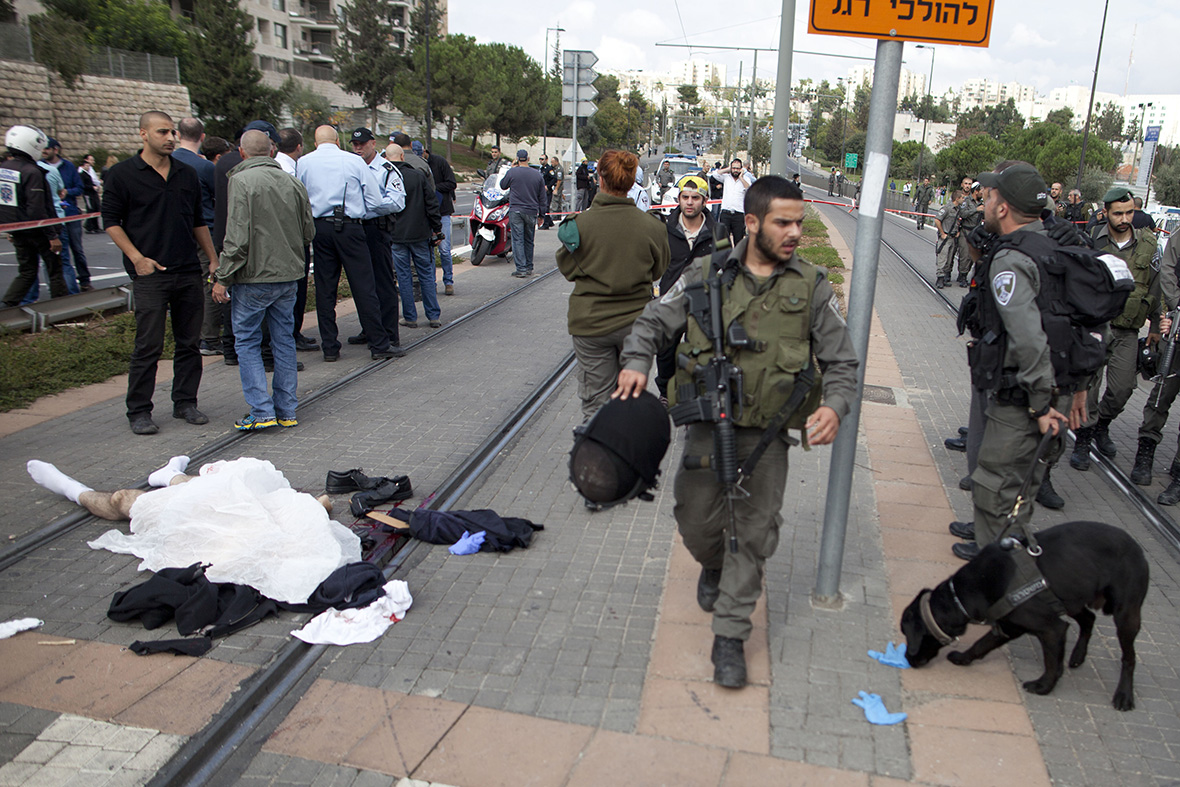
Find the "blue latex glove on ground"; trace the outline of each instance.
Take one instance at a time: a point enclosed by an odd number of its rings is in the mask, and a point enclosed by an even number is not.
[[[468,555],[479,551],[486,537],[486,531],[481,530],[472,535],[469,531],[464,531],[463,536],[453,545],[448,548],[449,553],[456,555]]]
[[[882,664],[899,668],[900,669],[908,669],[910,666],[905,656],[906,648],[906,643],[896,646],[890,641],[884,653],[873,650],[867,652],[869,656],[877,660]]]
[[[864,710],[866,718],[870,723],[881,725],[891,725],[899,723],[907,718],[907,713],[889,713],[885,707],[879,695],[860,691],[858,697],[850,701]]]

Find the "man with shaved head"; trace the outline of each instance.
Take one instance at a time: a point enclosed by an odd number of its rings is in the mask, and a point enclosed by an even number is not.
[[[200,184],[196,170],[171,156],[177,145],[177,130],[170,116],[153,110],[141,116],[139,127],[142,151],[109,169],[104,187],[102,214],[107,233],[123,253],[124,268],[132,279],[137,332],[130,364],[126,404],[131,430],[138,435],[156,434],[158,426],[151,420],[157,365],[164,348],[165,320],[170,315],[175,343],[172,392],[173,417],[195,425],[208,423],[208,418],[197,409],[197,396],[202,370],[199,342],[204,300],[201,266],[197,254],[198,246],[211,261],[217,258],[203,213]]]
[[[316,149],[302,156],[297,163],[297,176],[307,189],[315,224],[313,247],[317,313],[324,361],[338,361],[341,345],[338,335],[335,307],[340,274],[342,269],[347,276],[360,320],[373,360],[386,360],[402,354],[391,346],[391,338],[383,323],[372,261],[362,224],[366,216],[384,216],[394,211],[395,203],[384,192],[376,173],[360,157],[341,150],[338,132],[333,126],[324,125],[317,128],[315,134]]]
[[[290,177],[272,157],[276,147],[266,132],[259,130],[247,130],[241,137],[239,151],[243,161],[231,169],[228,187],[227,227],[212,294],[215,301],[230,305],[235,345],[243,391],[251,411],[233,427],[242,432],[275,426],[296,427],[296,352],[294,336],[294,308],[298,281],[304,274],[304,249],[316,233],[306,189],[300,181]],[[273,396],[268,394],[262,351],[262,321],[268,323],[274,363]]]

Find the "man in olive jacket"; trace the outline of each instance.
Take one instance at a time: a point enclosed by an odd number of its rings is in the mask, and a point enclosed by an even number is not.
[[[636,209],[627,194],[634,180],[638,159],[634,154],[609,149],[598,163],[601,187],[589,210],[563,221],[557,234],[562,243],[556,254],[558,269],[575,285],[569,300],[568,325],[578,362],[579,391],[584,418],[588,420],[610,397],[621,368],[618,356],[634,321],[652,299],[653,283],[661,277],[671,261],[665,222]]]
[[[234,424],[235,430],[248,431],[281,425],[289,428],[296,425],[297,362],[294,334],[294,307],[298,281],[305,276],[304,248],[315,236],[314,219],[304,184],[286,173],[272,157],[276,149],[264,131],[250,130],[243,134],[239,145],[243,161],[231,170],[228,185],[228,211],[224,244],[214,275],[213,300],[230,304],[241,382],[250,413]],[[261,353],[262,321],[268,322],[274,360],[273,397],[268,395],[266,374]]]

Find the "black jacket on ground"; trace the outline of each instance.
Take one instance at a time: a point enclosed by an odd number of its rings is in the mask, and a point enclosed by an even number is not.
[[[394,164],[402,175],[406,193],[405,208],[397,214],[392,233],[392,242],[405,244],[429,241],[434,233],[441,232],[441,217],[438,200],[423,174],[404,162],[395,161]]]
[[[448,161],[440,155],[431,153],[427,161],[435,182],[435,189],[439,204],[440,216],[449,216],[454,214],[454,197],[457,187],[454,171]]]
[[[670,263],[660,280],[660,293],[666,293],[675,283],[692,260],[709,253],[713,250],[713,234],[714,222],[707,207],[703,210],[704,224],[691,247],[680,225],[680,208],[674,209],[666,219],[668,228],[668,240],[671,253]]]

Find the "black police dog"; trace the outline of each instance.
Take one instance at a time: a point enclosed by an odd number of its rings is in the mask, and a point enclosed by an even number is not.
[[[1141,547],[1131,536],[1117,528],[1099,522],[1072,522],[1050,528],[1036,534],[1043,552],[1036,563],[1066,611],[1079,625],[1081,631],[1068,663],[1074,669],[1084,662],[1096,617],[1091,608],[1113,616],[1122,653],[1121,674],[1112,702],[1117,711],[1133,710],[1134,641],[1141,625],[1141,609],[1149,583],[1149,567]],[[969,621],[981,622],[987,609],[1004,595],[1016,567],[1008,551],[997,544],[987,545],[980,554],[932,590],[924,589],[904,611],[900,625],[907,642],[906,657],[912,667],[922,667],[935,657],[944,643],[965,633]],[[1045,674],[1023,684],[1024,689],[1034,694],[1048,694],[1062,675],[1068,624],[1038,595],[1012,610],[967,650],[947,653],[948,660],[957,665],[968,665],[1010,640],[1029,632],[1041,641]],[[933,629],[925,622],[921,609],[925,593]]]

